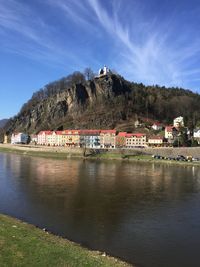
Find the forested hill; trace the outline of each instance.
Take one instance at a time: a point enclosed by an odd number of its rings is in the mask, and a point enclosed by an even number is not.
[[[14,131],[24,131],[30,133],[36,133],[41,130],[48,129],[79,128],[114,128],[118,130],[134,130],[134,121],[139,118],[143,119],[146,118],[160,121],[167,124],[172,122],[173,118],[183,115],[187,126],[192,127],[200,122],[200,95],[184,89],[176,88],[168,88],[156,86],[146,86],[132,82],[127,81],[119,75],[110,74],[102,77],[89,80],[86,81],[84,75],[77,71],[73,74],[51,83],[33,94],[32,98],[24,105],[16,116],[9,120],[4,129],[10,133]]]

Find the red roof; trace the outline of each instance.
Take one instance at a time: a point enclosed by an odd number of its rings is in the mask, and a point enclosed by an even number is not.
[[[127,132],[119,132],[117,136],[120,137],[126,137]]]
[[[52,131],[41,131],[37,134],[40,135],[44,134],[47,135],[52,133]]]
[[[116,130],[101,130],[101,133],[105,134],[109,133],[112,134],[116,134]]]
[[[167,132],[172,132],[174,127],[172,126],[166,126],[165,129]]]
[[[75,135],[80,134],[80,130],[65,130],[61,132],[63,133],[61,134],[71,135]]]
[[[62,131],[56,131],[54,132],[58,135],[62,135]]]

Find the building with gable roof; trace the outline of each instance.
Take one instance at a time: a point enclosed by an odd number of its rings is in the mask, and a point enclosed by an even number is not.
[[[127,133],[126,136],[126,148],[144,147],[148,146],[147,145],[146,138],[146,134],[142,133]]]

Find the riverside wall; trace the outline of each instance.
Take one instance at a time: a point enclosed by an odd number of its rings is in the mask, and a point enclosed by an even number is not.
[[[172,156],[170,157],[175,157],[179,155],[198,157],[200,157],[200,147],[185,147],[177,148],[168,147],[164,148],[146,148],[124,149],[113,149],[105,150],[101,149],[100,151],[112,154],[131,155],[140,155],[144,154],[151,155],[156,155],[156,154],[167,157]],[[57,147],[41,146],[35,145],[37,146],[31,145],[18,145],[4,144],[0,144],[0,148],[4,148],[18,150],[27,151],[50,152],[55,152],[71,154],[78,154],[83,155],[83,149],[79,148]],[[91,149],[87,149],[87,153],[90,153]]]

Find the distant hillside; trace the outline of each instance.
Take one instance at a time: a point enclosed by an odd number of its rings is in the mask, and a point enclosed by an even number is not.
[[[3,119],[1,120],[0,121],[0,128],[3,128],[6,124],[8,121],[8,119]]]
[[[200,95],[184,89],[176,88],[168,88],[156,86],[147,86],[127,81],[119,75],[110,74],[100,78],[87,81],[81,73],[78,72],[49,84],[37,92],[33,94],[32,98],[22,107],[20,112],[13,118],[8,121],[4,129],[10,133],[14,131],[24,131],[30,133],[36,133],[41,130],[48,129],[79,128],[114,128],[118,130],[134,130],[134,123],[136,119],[143,118],[160,121],[164,123],[172,123],[173,118],[181,115],[184,116],[186,124],[191,128],[195,125],[200,122]]]

